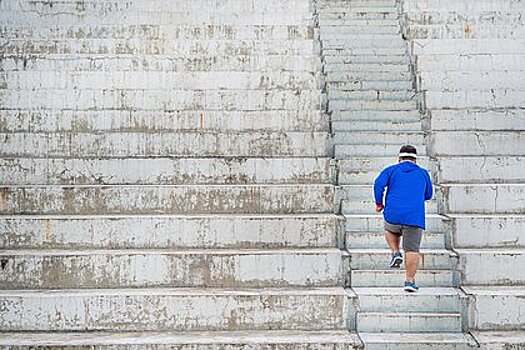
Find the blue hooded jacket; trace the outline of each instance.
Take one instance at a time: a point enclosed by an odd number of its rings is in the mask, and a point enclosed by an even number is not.
[[[374,187],[375,204],[383,204],[383,195],[386,187],[387,189],[385,200],[384,219],[388,222],[392,224],[415,226],[425,229],[425,201],[431,199],[433,194],[433,186],[428,171],[420,167],[416,163],[409,161],[404,161],[386,168],[380,174],[375,181]]]

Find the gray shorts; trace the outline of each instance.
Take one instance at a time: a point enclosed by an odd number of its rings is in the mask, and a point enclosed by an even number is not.
[[[391,224],[385,221],[384,226],[385,230],[399,236],[403,236],[402,244],[405,251],[419,252],[423,233],[423,229],[418,227],[405,225],[401,225]]]

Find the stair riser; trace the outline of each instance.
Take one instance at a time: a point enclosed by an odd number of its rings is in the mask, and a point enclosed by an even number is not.
[[[221,217],[168,217],[92,218],[6,218],[0,219],[0,248],[5,249],[34,249],[38,248],[57,249],[98,249],[102,248],[113,249],[197,249],[221,249],[305,247],[335,247],[337,243],[336,238],[341,223],[336,216],[306,217]]]
[[[393,157],[386,157],[382,158],[376,157],[362,157],[357,159],[355,158],[344,159],[339,161],[339,167],[340,171],[344,173],[365,174],[368,172],[374,172],[377,176],[380,171],[389,166],[397,163],[399,158],[395,156]],[[420,156],[417,161],[418,165],[428,170],[429,170],[430,166],[430,162],[429,158],[424,156]],[[369,186],[372,182],[367,183]],[[419,152],[423,150],[418,150]]]
[[[335,64],[348,64],[350,65],[355,64],[392,65],[408,65],[408,61],[405,55],[385,55],[381,56],[377,55],[362,55],[348,56],[336,55],[332,56],[328,55],[324,55],[323,60],[326,65]],[[364,28],[370,28],[370,26],[364,26]],[[339,29],[342,27],[333,27]]]
[[[389,251],[385,251],[385,253],[350,253],[350,268],[358,270],[389,270],[390,255]],[[423,270],[450,270],[453,264],[452,260],[448,254],[441,254],[420,252],[420,256],[418,269]],[[403,263],[401,268],[405,268],[405,263]]]
[[[395,273],[388,271],[371,271],[355,270],[351,272],[351,287],[393,287],[402,288],[405,277],[405,271],[401,270]],[[419,270],[416,276],[418,284],[424,288],[439,287],[450,287],[454,286],[452,272],[444,270],[438,271],[431,271]]]
[[[385,237],[383,232],[374,233],[364,232],[346,232],[346,245],[347,249],[358,249],[375,248],[386,247]],[[445,238],[443,234],[432,234],[425,232],[422,239],[421,246],[422,249],[445,249]]]
[[[260,89],[269,90],[282,89],[305,90],[316,90],[320,88],[320,80],[319,73],[309,72],[269,72],[265,73],[245,72],[167,72],[163,71],[135,72],[94,72],[90,71],[68,72],[52,71],[42,72],[43,80],[35,80],[35,71],[24,71],[18,72],[12,71],[4,75],[6,89],[21,90],[68,90],[72,89],[89,90],[93,89],[116,90],[157,90],[161,89],[180,90],[184,93],[189,90],[207,90],[211,92],[218,89],[245,90],[256,90]]]
[[[484,252],[479,250],[474,252],[464,251],[459,251],[460,259],[459,268],[462,273],[462,285],[490,285],[513,286],[523,286],[525,283],[525,274],[521,268],[516,268],[519,266],[525,266],[525,253],[523,250],[514,252],[510,251],[508,252],[502,251],[498,252],[490,251]]]
[[[375,211],[375,202],[372,198],[372,200],[344,200],[342,203],[341,211],[343,215],[368,214],[373,214]],[[426,202],[426,214],[437,214],[437,202],[433,201],[429,201],[431,202]],[[373,197],[373,193],[369,196]]]
[[[332,130],[337,133],[340,132],[365,131],[375,131],[379,130],[384,131],[390,131],[394,133],[405,131],[415,131],[413,132],[421,131],[422,127],[421,122],[418,121],[414,122],[404,122],[402,123],[386,121],[370,121],[372,122],[356,120],[354,121],[336,121],[332,122]]]
[[[376,145],[385,144],[425,144],[425,135],[421,133],[414,134],[399,132],[383,133],[379,133],[376,131],[375,133],[361,132],[342,132],[334,134],[334,143],[339,144],[352,144],[363,145],[372,144]]]
[[[128,158],[139,157],[215,157],[242,156],[249,157],[297,155],[306,156],[323,156],[329,154],[330,139],[328,133],[291,133],[287,134],[267,133],[251,133],[232,135],[188,133],[183,134],[171,133],[167,134],[157,133],[140,134],[136,133],[90,134],[70,134],[59,133],[55,134],[6,134],[0,135],[5,141],[0,153],[4,157],[72,157],[76,158],[89,157],[105,158],[124,157]]]
[[[385,295],[381,296],[373,295],[358,295],[357,301],[359,310],[363,312],[429,312],[444,313],[449,312],[451,313],[460,312],[461,308],[461,302],[458,295],[442,295],[438,296],[434,295],[419,295],[406,294],[402,295]]]
[[[519,183],[523,181],[522,171],[525,167],[525,158],[521,156],[492,156],[486,157],[482,156],[464,157],[450,156],[452,157],[439,157],[439,162],[440,168],[439,177],[441,183]],[[458,171],[458,164],[462,164],[461,171]]]
[[[319,131],[328,131],[328,117],[320,111],[295,111],[291,110],[255,111],[185,111],[112,111],[108,110],[95,112],[82,111],[22,110],[0,110],[0,131],[5,132],[29,132],[36,133],[69,132],[83,133],[94,132],[176,132],[215,133],[260,131],[306,131],[310,132]]]
[[[350,81],[336,81],[326,82],[327,89],[330,90],[351,91],[370,90],[413,90],[413,84],[409,79],[403,80],[396,80],[388,81],[374,80],[368,81],[364,78],[361,78]]]
[[[384,35],[361,35],[354,38],[345,38],[341,39],[335,38],[323,39],[323,49],[329,50],[334,49],[371,48],[377,48],[386,49],[390,48],[396,50],[405,49],[406,43],[401,39],[399,35],[392,35],[390,39]]]
[[[44,58],[28,56],[23,60],[11,57],[5,57],[0,64],[0,69],[7,71],[20,71],[25,69],[33,71],[74,71],[78,72],[85,71],[91,72],[104,71],[138,71],[143,72],[156,71],[175,72],[234,71],[259,71],[263,70],[274,71],[278,70],[289,71],[300,71],[315,72],[319,70],[321,59],[316,55],[293,56],[289,55],[245,55],[240,61],[239,56],[231,55],[214,56],[203,53],[196,53],[192,56],[177,57],[156,55],[136,57],[131,57],[124,55],[115,55],[111,57],[101,56],[87,57],[80,55],[48,56]]]
[[[390,317],[383,314],[371,316],[364,314],[358,314],[357,319],[358,332],[399,332],[422,333],[432,330],[432,332],[461,332],[461,327],[460,316],[450,317],[444,316],[432,317],[413,315],[406,317],[400,316]]]
[[[421,121],[421,116],[417,110],[407,111],[388,111],[366,110],[360,111],[334,111],[332,114],[332,120],[351,120],[372,121],[395,122],[400,123]]]
[[[393,48],[382,48],[360,47],[358,48],[329,48],[323,49],[322,54],[328,56],[338,56],[361,55],[366,55],[364,56],[373,55],[405,55],[407,51],[405,47]],[[364,24],[367,22],[363,21],[362,23]]]
[[[525,235],[522,234],[525,232],[525,217],[521,216],[506,216],[492,217],[489,216],[485,217],[457,217],[453,218],[454,226],[454,246],[457,248],[473,248],[477,249],[484,248],[506,248],[525,247]]]
[[[507,291],[501,294],[497,292],[493,294],[488,293],[474,293],[469,304],[471,316],[469,320],[471,329],[475,329],[481,331],[493,331],[518,330],[523,330],[523,313],[518,310],[523,310],[525,303],[525,299],[523,296],[523,290],[515,289],[517,293],[513,294],[513,290],[509,287]],[[468,288],[466,293],[471,294]],[[507,348],[511,349],[514,347],[510,346]],[[520,349],[519,345],[516,349]]]
[[[276,294],[262,295],[175,295],[141,294],[135,293],[128,295],[116,292],[109,294],[91,294],[73,293],[64,295],[56,294],[30,294],[6,296],[0,296],[0,304],[9,306],[0,316],[0,326],[5,331],[90,331],[97,330],[130,331],[194,331],[288,329],[300,330],[317,329],[345,329],[346,297],[341,295],[298,295],[282,295]]]
[[[237,187],[219,186],[185,187],[97,187],[5,188],[2,192],[2,203],[0,213],[8,215],[19,214],[103,215],[122,214],[220,214],[224,213],[249,214],[329,213],[333,212],[333,188],[329,186],[310,186],[301,188],[282,186],[243,186]]]
[[[355,157],[392,157],[393,160],[396,160],[398,155],[401,144],[397,144],[393,145],[335,145],[335,159],[345,159]],[[416,144],[415,146],[418,150],[418,156],[426,155],[426,146]]]
[[[523,156],[522,147],[525,142],[525,131],[494,131],[490,132],[484,131],[475,132],[469,131],[439,131],[431,134],[430,140],[434,154],[438,156],[499,156],[508,156],[512,155]]]
[[[291,110],[317,110],[322,109],[320,98],[321,94],[319,90],[273,90],[269,91],[264,89],[252,90],[208,90],[204,91],[184,90],[171,90],[167,87],[148,90],[139,89],[107,90],[95,89],[69,90],[65,89],[43,90],[0,90],[0,99],[3,103],[3,107],[9,109],[95,110],[99,111],[119,109],[124,110],[180,110],[193,111],[197,110],[218,111],[224,110],[235,111],[262,111],[286,109]]]
[[[372,82],[373,81],[382,81],[383,83],[386,81],[405,81],[411,79],[410,73],[404,71],[400,72],[390,71],[380,71],[372,70],[370,71],[355,71],[333,72],[329,72],[326,78],[326,82],[330,83],[333,82],[364,81]]]
[[[337,110],[341,111],[348,110],[366,110],[370,109],[374,110],[385,110],[389,111],[396,110],[402,111],[409,110],[415,110],[417,107],[417,101],[391,101],[385,100],[381,101],[373,100],[368,101],[368,100],[332,100],[328,102],[328,110]]]
[[[408,101],[412,100],[416,98],[415,93],[408,92],[404,91],[378,91],[374,90],[366,91],[353,91],[349,92],[334,90],[328,90],[328,98],[331,100],[343,100],[352,101],[356,100],[375,101]]]
[[[347,39],[353,37],[359,37],[362,35],[373,35],[389,37],[400,39],[400,27],[395,25],[385,26],[354,26],[328,26],[321,28],[320,33],[320,40],[333,39]]]
[[[525,184],[514,184],[512,185],[498,184],[492,185],[455,185],[447,186],[442,189],[445,200],[444,206],[445,212],[457,214],[522,214],[525,209]]]
[[[142,252],[117,254],[94,252],[88,255],[71,253],[67,255],[54,254],[50,256],[34,255],[13,256],[6,252],[0,258],[5,264],[0,281],[0,288],[5,289],[41,289],[88,288],[162,287],[267,287],[290,286],[333,286],[342,284],[341,263],[340,252],[330,253],[307,253],[248,254],[220,253],[216,254],[192,253],[169,254]]]
[[[329,183],[331,178],[330,162],[326,159],[303,158],[289,159],[248,159],[244,158],[236,159],[166,159],[109,159],[105,160],[37,159],[22,159],[0,160],[0,176],[4,185],[107,185],[124,184],[143,185],[154,184],[158,185],[231,184],[268,184]]]
[[[373,232],[373,231],[382,232],[384,231],[384,220],[382,215],[378,215],[374,217],[347,217],[345,223],[345,229],[348,231]],[[443,232],[448,231],[450,227],[448,222],[442,218],[430,217],[427,216],[426,221],[426,229],[431,232]]]

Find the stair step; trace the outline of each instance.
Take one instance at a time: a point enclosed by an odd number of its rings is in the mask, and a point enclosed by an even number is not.
[[[257,331],[247,330],[249,331],[183,332],[131,332],[127,333],[105,332],[68,332],[60,333],[32,332],[22,333],[16,332],[0,334],[0,347],[44,347],[51,349],[82,347],[93,347],[106,350],[117,347],[131,347],[142,350],[153,350],[162,347],[202,350],[208,349],[247,348],[281,348],[306,347],[317,350],[329,349],[340,350],[362,349],[362,344],[357,334],[342,330],[314,331],[297,331],[283,330]]]
[[[3,185],[119,185],[123,184],[138,185],[154,184],[158,185],[253,184],[329,183],[331,178],[330,159],[326,158],[189,158],[174,159],[170,158],[100,159],[26,158],[0,159],[0,176]]]
[[[332,81],[326,82],[327,90],[350,91],[373,90],[383,90],[387,91],[392,90],[404,90],[413,91],[413,83],[411,79],[407,78],[403,80],[368,80],[365,78],[360,78],[349,81]]]
[[[399,55],[388,54],[384,55],[323,55],[323,61],[327,64],[363,64],[386,65],[408,65],[409,61],[405,55]],[[366,28],[370,28],[370,26],[363,26]],[[347,27],[342,27],[341,30],[342,30]],[[340,27],[333,27],[338,29]]]
[[[371,213],[375,211],[375,200],[373,199],[373,195],[371,192],[370,199],[350,199],[342,200],[341,203],[342,206],[341,211],[343,215],[366,214]],[[432,214],[437,214],[438,210],[438,203],[435,201],[427,201],[425,204],[426,212]]]
[[[397,72],[395,73],[409,72],[410,70],[408,64],[404,63],[371,63],[347,62],[343,61],[337,62],[330,62],[325,59],[325,63],[322,70],[326,73],[333,72],[354,72],[358,73],[363,71],[368,72]]]
[[[4,206],[0,208],[0,214],[5,215],[27,214],[32,215],[99,215],[136,214],[140,215],[159,214],[186,214],[190,215],[205,214],[272,214],[331,213],[333,209],[333,197],[334,189],[332,185],[253,185],[155,186],[87,186],[63,187],[59,186],[3,187]]]
[[[155,110],[143,111],[123,111],[115,110],[93,111],[67,110],[36,110],[18,109],[16,110],[0,110],[0,131],[5,132],[23,132],[42,133],[65,132],[85,133],[92,132],[173,132],[182,133],[186,132],[205,133],[219,133],[256,131],[260,132],[309,131],[327,131],[328,117],[319,110],[303,110],[299,111],[289,110],[253,111],[209,111],[205,110],[185,111],[159,111]]]
[[[372,121],[368,122],[366,121],[357,120],[353,121],[332,121],[332,130],[335,131],[335,135],[342,132],[363,131],[390,131],[394,133],[399,132],[413,131],[416,132],[422,130],[422,125],[420,121],[412,122],[402,122],[380,121]]]
[[[348,47],[342,48],[322,48],[322,56],[342,56],[363,55],[367,56],[372,55],[407,55],[407,48],[401,45],[398,47],[393,48],[391,47],[387,48],[377,47],[356,47],[352,48]]]
[[[411,80],[411,73],[408,71],[393,71],[386,69],[382,71],[370,70],[371,71],[362,70],[350,70],[336,71],[334,72],[328,71],[325,79],[327,83],[334,82],[361,81],[369,81],[367,82],[376,81],[406,81]]]
[[[350,265],[351,269],[360,270],[389,270],[390,252],[388,249],[350,249],[348,251],[350,255]],[[424,270],[450,270],[453,266],[454,253],[443,249],[429,250],[423,248],[420,252],[419,269]]]
[[[104,249],[222,249],[265,248],[269,249],[286,248],[322,248],[335,247],[341,218],[333,214],[307,215],[274,215],[270,216],[252,215],[230,215],[192,216],[173,216],[169,215],[155,216],[66,216],[4,216],[0,218],[0,230],[3,234],[0,249]]]
[[[349,185],[339,186],[339,190],[342,191],[342,198],[349,200],[363,200],[374,199],[374,183],[362,185]],[[436,201],[435,198],[425,202],[428,204]],[[434,188],[434,192],[436,192],[438,188]]]
[[[377,25],[399,25],[399,15],[396,10],[389,9],[382,12],[378,11],[373,13],[364,9],[353,9],[344,13],[340,8],[334,8],[329,12],[324,10],[319,13],[319,22],[321,26],[328,25],[336,25],[353,24],[361,22],[368,24],[367,22],[375,23]]]
[[[414,91],[400,90],[374,90],[342,91],[338,90],[330,89],[327,94],[329,100],[345,100],[349,101],[358,100],[383,101],[409,101],[417,99],[417,95]]]
[[[365,121],[399,122],[399,123],[406,122],[417,122],[421,121],[421,116],[418,110],[414,110],[402,111],[385,111],[371,110],[349,111],[336,111],[332,112],[332,120]]]
[[[331,100],[328,104],[328,110],[367,110],[371,109],[391,111],[408,111],[417,109],[417,101],[413,100],[405,101],[377,100],[372,101],[370,100]]]
[[[334,6],[357,7],[383,7],[381,8],[390,7],[396,7],[397,4],[396,0],[321,0],[319,4],[323,7],[328,6]]]
[[[393,144],[375,145],[371,144],[365,145],[351,144],[347,144],[335,145],[335,159],[344,159],[356,157],[391,157],[392,161],[396,161],[399,150],[403,143],[398,144]],[[418,152],[418,156],[426,156],[426,146],[419,144],[412,145],[417,148]]]
[[[398,270],[390,269],[392,270],[351,270],[351,284],[352,288],[365,287],[391,287],[402,288],[405,278],[405,271],[400,269]],[[454,284],[453,272],[449,270],[421,270],[417,272],[417,282],[422,288],[435,287],[452,287]]]
[[[389,35],[372,35],[365,34],[361,35],[356,35],[343,38],[326,38],[322,39],[323,46],[323,50],[338,49],[367,48],[377,48],[384,49],[391,48],[395,50],[406,49],[406,44],[399,34]]]
[[[352,231],[347,231],[346,234],[345,245],[347,249],[361,249],[381,247],[386,246],[384,231],[374,232]],[[423,234],[421,245],[422,249],[445,249],[445,238],[442,232],[437,233],[425,231]]]
[[[387,313],[357,312],[357,329],[359,333],[364,332],[380,332],[384,333],[389,332],[404,333],[411,332],[424,333],[428,332],[437,333],[461,332],[461,315],[458,313]]]
[[[345,215],[345,229],[348,231],[357,231],[368,232],[373,231],[384,232],[384,222],[383,215],[375,213],[370,213],[372,214]],[[444,216],[432,214],[426,214],[426,229],[431,232],[445,232],[450,230],[450,220]]]
[[[392,157],[365,157],[365,156],[348,159],[342,159],[338,161],[339,172],[352,172],[356,173],[363,172],[376,172],[378,173],[385,168],[398,162],[398,158],[396,154]],[[418,165],[428,170],[430,165],[430,160],[428,156],[419,156],[417,160]],[[418,154],[420,151],[418,148]],[[367,183],[371,184],[372,182]]]
[[[456,332],[457,333],[430,333],[429,329],[429,333],[376,333],[360,332],[359,336],[364,343],[367,350],[390,350],[394,348],[397,350],[411,350],[415,349],[420,350],[473,350],[478,348],[477,344],[469,334]]]
[[[358,131],[354,132],[350,131],[351,132],[339,132],[334,135],[334,143],[337,145],[345,144],[346,145],[356,145],[360,146],[365,145],[388,145],[397,144],[401,145],[408,144],[424,144],[426,140],[424,132],[420,131],[413,132],[381,131]]]
[[[0,322],[3,332],[59,331],[158,331],[234,331],[283,329],[292,330],[346,330],[347,304],[347,292],[342,288],[289,289],[264,288],[240,290],[194,289],[132,289],[57,291],[0,291],[0,302],[11,306],[0,314]]]
[[[30,157],[101,158],[187,157],[232,157],[236,156],[255,157],[266,156],[270,157],[289,156],[327,156],[329,146],[329,134],[321,132],[285,132],[209,133],[190,132],[148,133],[134,133],[121,132],[117,133],[4,133],[0,136],[5,141],[0,152],[1,157]]]
[[[407,312],[425,312],[430,313],[434,312],[439,313],[459,313],[461,309],[461,297],[459,291],[453,288],[440,287],[434,288],[421,286],[420,292],[414,293],[407,293],[401,287],[393,288],[386,288],[382,287],[376,288],[352,288],[357,296],[358,312],[380,312],[391,313],[398,312],[402,313]]]
[[[325,287],[342,284],[341,263],[341,251],[335,248],[291,250],[186,250],[171,251],[159,250],[4,250],[0,253],[0,258],[4,263],[0,283],[1,289],[50,289],[158,287],[204,287],[233,288],[307,286]]]
[[[399,25],[378,25],[374,26],[358,25],[349,26],[331,25],[323,25],[320,29],[320,34],[321,40],[328,38],[339,39],[348,37],[365,35],[370,34],[379,36],[383,35],[390,36],[396,36],[401,39],[400,29],[401,30]]]
[[[495,350],[518,349],[522,348],[525,344],[525,330],[512,330],[508,331],[472,331],[473,336],[480,345],[489,349]]]

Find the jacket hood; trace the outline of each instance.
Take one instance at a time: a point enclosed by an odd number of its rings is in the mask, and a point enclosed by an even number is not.
[[[404,161],[400,163],[399,162],[399,166],[403,172],[410,172],[414,170],[419,169],[419,167],[417,164],[410,161]]]

